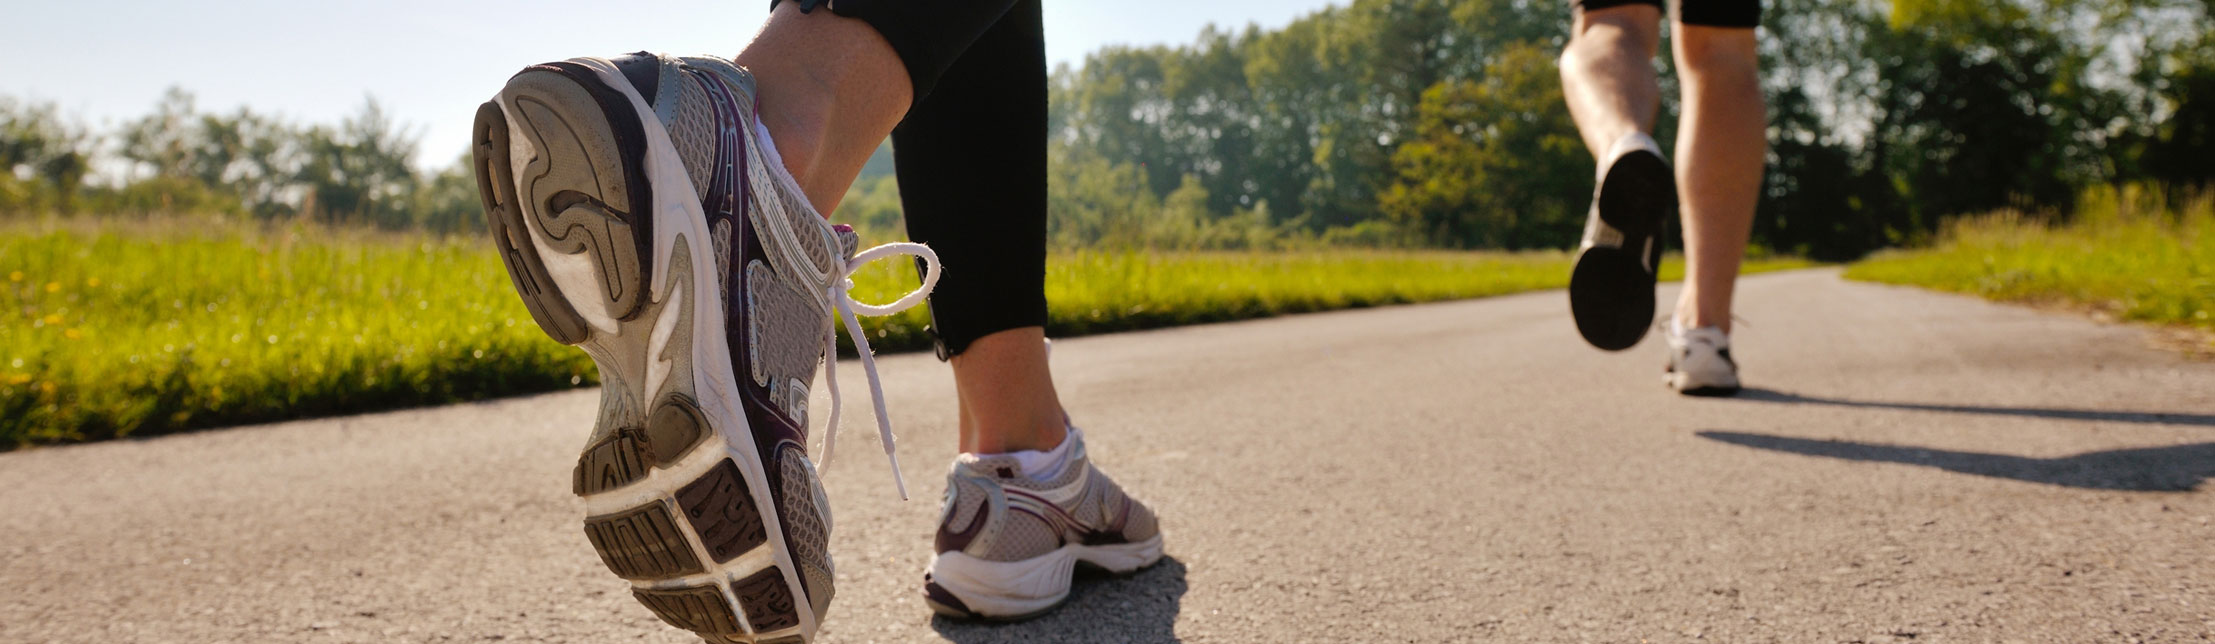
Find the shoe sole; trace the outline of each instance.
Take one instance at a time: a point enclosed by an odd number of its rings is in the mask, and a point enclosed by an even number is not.
[[[1131,574],[1157,563],[1163,555],[1163,536],[1158,534],[1147,540],[1133,543],[1093,546],[1071,543],[1039,557],[1015,562],[991,562],[958,552],[941,553],[934,558],[925,577],[924,601],[935,613],[954,618],[1008,622],[1028,620],[1049,612],[1067,599],[1077,564],[1088,565],[1118,576]],[[1047,592],[1021,592],[1020,588],[1043,589]]]
[[[1664,374],[1664,384],[1682,395],[1697,397],[1728,397],[1735,396],[1741,391],[1742,387],[1736,384],[1726,385],[1701,385],[1686,387],[1684,378],[1682,374],[1673,372]]]
[[[614,71],[572,61],[532,67],[512,78],[497,98],[480,107],[474,128],[473,162],[493,242],[534,321],[553,339],[584,349],[598,366],[604,389],[596,427],[575,468],[571,490],[586,501],[585,536],[611,572],[631,582],[634,597],[663,620],[712,642],[806,642],[831,591],[826,559],[820,571],[795,568],[793,552],[735,389],[710,241],[696,206],[690,210],[657,204],[648,156],[669,145],[658,124],[641,117],[635,90],[611,87]],[[819,495],[787,495],[786,513],[815,510]],[[797,473],[786,467],[779,481],[817,486],[811,466]],[[803,575],[818,588],[812,602]],[[820,555],[822,531],[809,544]]]
[[[1608,170],[1596,195],[1600,219],[1624,235],[1621,247],[1589,247],[1579,253],[1569,284],[1572,314],[1580,334],[1594,347],[1617,352],[1637,345],[1654,320],[1656,275],[1662,251],[1659,236],[1678,207],[1673,172],[1662,158],[1642,149],[1622,156]]]

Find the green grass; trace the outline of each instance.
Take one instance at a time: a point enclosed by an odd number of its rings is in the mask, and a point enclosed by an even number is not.
[[[1945,231],[1931,248],[1883,252],[1848,268],[1847,278],[1972,294],[1995,300],[2099,311],[2126,320],[2215,330],[2215,200],[2200,198],[2179,209],[2162,208],[2137,195],[2090,194],[2076,221],[2058,226],[2007,213],[1960,221]]]
[[[141,225],[72,223],[0,230],[0,446],[71,442],[550,390],[591,381],[594,366],[581,352],[551,342],[532,322],[485,244],[475,238],[447,239],[301,227],[268,231],[209,221],[177,220]]]
[[[487,243],[475,236],[446,238],[297,226],[268,229],[203,219],[150,222],[68,222],[0,224],[0,449],[159,434],[197,428],[451,402],[596,384],[596,371],[585,354],[549,340],[531,321]],[[1058,254],[1049,266],[1050,333],[1059,336],[1228,320],[1301,312],[1483,296],[1562,286],[1569,270],[1566,253],[1329,252],[1161,254],[1086,252]],[[921,307],[896,317],[864,319],[878,351],[925,349],[927,316]],[[904,262],[880,262],[857,276],[857,298],[882,303],[914,281]],[[1749,272],[1806,266],[1796,259],[1750,262]]]

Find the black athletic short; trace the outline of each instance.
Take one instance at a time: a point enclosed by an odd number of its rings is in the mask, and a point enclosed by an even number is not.
[[[1044,289],[1047,222],[1047,138],[1048,95],[1041,0],[924,1],[920,0],[838,0],[828,3],[798,0],[803,10],[826,8],[838,15],[864,20],[890,43],[910,75],[916,101],[892,136],[904,220],[910,239],[932,246],[945,271],[930,297],[931,327],[941,358],[958,354],[983,335],[1047,323]]]
[[[1761,8],[1759,0],[1680,0],[1677,20],[1684,24],[1719,27],[1753,28],[1759,25]],[[1643,4],[1667,10],[1661,0],[1571,0],[1573,7],[1584,10],[1594,10],[1622,6]]]

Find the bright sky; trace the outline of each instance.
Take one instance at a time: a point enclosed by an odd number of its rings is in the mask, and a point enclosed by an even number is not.
[[[202,112],[228,112],[240,106],[302,122],[334,123],[357,110],[370,94],[421,137],[420,166],[441,167],[463,153],[473,112],[511,73],[529,64],[581,55],[603,55],[639,50],[732,55],[758,28],[766,14],[767,0],[621,2],[478,0],[380,0],[376,2],[75,0],[15,3],[0,37],[0,95],[55,102],[68,113],[102,130],[150,112],[165,88],[178,85],[195,94]],[[1044,0],[1049,64],[1080,64],[1084,54],[1107,44],[1173,44],[1190,42],[1206,24],[1276,27],[1332,3],[1328,0],[1221,0],[1210,2],[1159,0]]]

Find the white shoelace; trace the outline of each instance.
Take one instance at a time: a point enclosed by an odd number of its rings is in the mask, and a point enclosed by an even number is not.
[[[890,243],[860,252],[841,266],[829,289],[831,301],[854,343],[868,381],[881,438],[901,500],[907,500],[908,496],[895,450],[895,438],[890,425],[884,395],[867,336],[855,315],[885,316],[898,313],[921,303],[933,289],[940,276],[939,261],[934,251],[924,245],[915,243]],[[888,304],[872,305],[855,301],[849,291],[855,286],[849,277],[855,269],[872,261],[898,255],[907,255],[922,259],[926,266],[919,287]],[[825,374],[833,405],[825,435],[821,468],[828,470],[840,425],[842,398],[836,375],[836,326],[827,329],[825,340]]]

